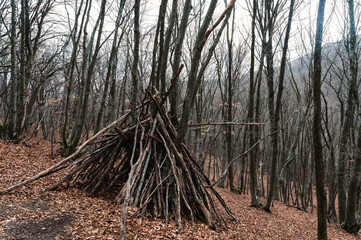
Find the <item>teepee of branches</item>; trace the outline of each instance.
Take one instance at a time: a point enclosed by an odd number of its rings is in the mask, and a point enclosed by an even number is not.
[[[212,185],[188,150],[184,143],[175,143],[177,132],[170,119],[163,105],[167,94],[162,99],[159,94],[152,94],[148,92],[143,104],[137,109],[139,114],[136,123],[132,123],[130,111],[99,132],[79,147],[76,152],[55,165],[23,182],[2,191],[0,193],[6,193],[62,169],[67,168],[67,174],[59,181],[50,186],[47,190],[52,190],[62,185],[77,184],[92,195],[102,191],[116,191],[115,201],[123,205],[123,212],[121,220],[121,234],[125,227],[125,218],[128,205],[137,207],[142,215],[148,213],[168,219],[173,217],[181,229],[181,218],[203,222],[212,228],[224,224],[223,218],[216,207],[215,203],[217,199],[230,216],[235,219],[222,198]]]

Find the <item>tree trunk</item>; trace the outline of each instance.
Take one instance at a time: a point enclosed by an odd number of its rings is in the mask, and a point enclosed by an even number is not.
[[[108,92],[109,85],[111,79],[111,92],[112,90],[111,96],[113,96],[113,101],[111,101],[110,117],[109,120],[114,122],[115,116],[115,98],[114,100],[115,92],[116,70],[117,61],[118,41],[120,42],[122,38],[124,31],[122,33],[120,38],[118,40],[118,31],[123,10],[125,4],[125,0],[122,0],[120,4],[116,21],[115,25],[114,36],[111,51],[107,68],[107,73],[101,103],[97,117],[95,131],[95,133],[99,131],[105,105]]]
[[[177,39],[175,45],[173,62],[172,75],[175,76],[180,66],[180,62],[182,54],[182,49],[183,43],[185,36],[186,30],[191,9],[192,9],[191,2],[191,0],[186,0],[185,3],[182,17],[178,32]],[[179,85],[177,81],[170,95],[170,113],[172,122],[177,126],[178,124],[178,119],[177,108]]]
[[[199,30],[195,43],[191,60],[191,67],[189,72],[186,93],[185,99],[183,105],[182,115],[180,120],[179,129],[178,135],[176,139],[176,144],[179,145],[184,140],[188,127],[189,114],[194,104],[195,97],[199,87],[201,78],[208,63],[211,55],[209,55],[199,72],[198,74],[198,69],[201,61],[201,57],[202,51],[207,40],[209,36],[212,32],[226,16],[229,11],[230,11],[234,4],[235,0],[230,1],[230,2],[218,20],[211,28],[207,30],[208,27],[212,19],[213,14],[217,4],[217,0],[212,0],[209,5],[209,7],[202,24]],[[221,33],[222,29],[218,32]],[[216,46],[213,45],[212,48]],[[211,53],[214,51],[210,51]]]
[[[84,73],[82,74],[86,74],[85,83],[85,90],[81,89],[82,93],[80,94],[79,109],[79,113],[76,120],[75,130],[72,135],[70,148],[68,149],[67,153],[70,154],[74,152],[80,140],[85,122],[88,106],[89,97],[92,78],[94,71],[94,69],[100,48],[101,36],[104,23],[105,11],[106,0],[102,0],[101,5],[99,16],[88,45],[85,50],[85,55],[88,55],[91,57],[89,66],[85,61],[82,67],[87,67],[87,69],[84,69]],[[90,56],[92,52],[92,45],[94,38],[95,33],[98,23],[99,25],[98,34],[97,36],[95,49],[93,54]]]
[[[139,55],[140,33],[139,27],[140,23],[139,24],[140,10],[140,0],[135,0],[134,9],[134,44],[133,61],[131,75],[132,73],[132,82],[131,99],[131,103],[132,119],[133,123],[135,123],[137,118],[136,107],[137,104],[138,88],[139,81],[138,76],[138,69]]]
[[[231,27],[231,31],[229,34],[229,24],[227,24],[227,34],[228,56],[228,68],[227,75],[228,85],[227,114],[227,119],[228,123],[233,121],[232,111],[233,99],[233,77],[234,79],[233,72],[233,48],[232,50],[233,45],[234,23],[235,12],[233,7],[233,17]],[[227,155],[228,173],[229,184],[231,191],[236,191],[234,180],[234,167],[232,162],[231,164],[233,151],[232,140],[232,125],[228,125],[226,128]]]
[[[350,131],[352,127],[356,103],[358,98],[356,78],[357,78],[357,66],[356,45],[355,24],[354,19],[353,0],[349,0],[350,33],[350,50],[349,54],[350,68],[350,80],[348,86],[348,92],[346,110],[341,131],[339,152],[338,165],[338,171],[337,182],[338,194],[339,216],[339,221],[341,224],[345,221],[346,213],[346,202],[345,177],[346,166],[348,145],[349,145]]]
[[[164,27],[164,22],[168,0],[162,0],[159,9],[157,25],[154,40],[153,46],[154,45],[153,49],[152,58],[152,68],[150,76],[150,81],[152,85],[159,89],[159,84],[158,71],[160,63],[159,62],[160,59],[157,60],[158,44],[158,39],[160,38],[159,44],[160,50],[162,52]],[[161,57],[160,55],[159,58]],[[157,64],[158,61],[158,66]]]
[[[172,34],[175,23],[177,10],[177,0],[173,0],[171,13],[169,19],[168,27],[165,36],[163,49],[161,49],[161,54],[160,54],[162,57],[160,65],[160,75],[159,73],[160,79],[160,85],[161,83],[160,89],[161,93],[165,94],[166,90],[166,72],[168,64],[168,56],[171,39]]]
[[[361,128],[359,128],[359,134],[357,143],[357,147],[355,153],[355,157],[354,168],[351,176],[350,185],[348,191],[347,205],[345,222],[343,228],[350,233],[357,234],[361,226],[357,223],[355,215],[356,214],[357,198],[357,190],[358,180],[361,168]],[[357,69],[358,61],[356,49],[356,35],[354,13],[354,4],[353,0],[348,0],[349,7],[350,29],[350,49],[349,53],[350,71],[350,80],[348,101],[348,105],[347,109],[352,108],[351,113],[353,117],[355,108],[354,105],[358,103],[357,84],[356,86],[357,74]]]
[[[325,191],[324,186],[324,179],[325,173],[323,159],[321,136],[321,81],[322,73],[321,64],[322,54],[321,56],[322,42],[323,26],[324,18],[325,0],[320,0],[319,5],[317,19],[316,38],[315,42],[314,59],[313,81],[314,95],[314,109],[313,132],[313,145],[316,179],[317,206],[318,228],[318,232],[317,236],[318,240],[327,240],[327,224],[326,220],[327,216],[327,200]]]
[[[284,45],[282,50],[282,54],[279,79],[277,96],[275,104],[274,101],[274,83],[273,77],[274,73],[273,64],[273,49],[272,44],[274,25],[273,27],[274,16],[271,16],[271,6],[268,6],[267,13],[269,22],[267,26],[268,30],[269,38],[267,45],[266,55],[267,57],[267,83],[269,96],[268,97],[268,104],[270,121],[271,139],[272,152],[271,154],[272,162],[271,169],[270,186],[270,190],[268,194],[267,202],[263,209],[270,212],[270,206],[275,193],[277,182],[276,183],[277,173],[278,142],[278,128],[281,110],[284,77],[287,57],[288,45],[289,40],[292,21],[295,0],[291,0],[285,36],[284,41]],[[276,196],[278,198],[278,191]]]
[[[8,130],[8,134],[7,134],[9,138],[17,138],[17,134],[15,128],[17,120],[17,77],[16,60],[16,51],[17,47],[16,40],[17,15],[17,4],[15,0],[11,0],[11,37],[10,41],[11,47],[11,87],[10,102],[9,121],[7,124]]]
[[[255,62],[255,49],[256,35],[255,30],[256,26],[257,2],[257,0],[253,0],[253,4],[252,9],[253,9],[252,16],[251,51],[250,79],[249,88],[249,96],[248,117],[247,115],[248,122],[254,122],[254,106],[255,86],[254,82]],[[259,206],[256,189],[257,189],[257,166],[256,149],[252,149],[250,152],[250,174],[249,172],[250,180],[251,206],[255,207]],[[249,125],[245,134],[247,133],[251,147],[255,144],[255,128],[253,125]]]
[[[80,3],[79,9],[77,10],[74,22],[74,26],[72,30],[73,34],[69,36],[67,40],[63,49],[65,49],[70,41],[74,42],[73,43],[73,47],[71,56],[70,61],[70,66],[66,69],[66,64],[64,59],[65,57],[65,50],[63,56],[63,62],[64,74],[66,86],[64,93],[65,101],[63,108],[64,119],[64,123],[62,127],[61,133],[63,153],[68,156],[68,149],[69,149],[67,132],[68,128],[68,122],[70,122],[69,118],[70,102],[72,88],[74,80],[73,77],[77,62],[77,55],[83,30],[83,26],[87,24],[85,20],[87,15],[87,8],[91,6],[91,1],[87,0],[85,5],[83,14],[81,22],[79,29],[79,33],[77,37],[78,27],[78,22],[81,12],[84,1],[82,0]]]

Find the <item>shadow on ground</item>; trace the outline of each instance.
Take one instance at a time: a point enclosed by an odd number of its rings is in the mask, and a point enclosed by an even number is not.
[[[19,239],[40,240],[63,239],[70,239],[72,235],[67,231],[67,226],[70,226],[74,218],[70,215],[65,213],[60,213],[53,215],[47,216],[39,220],[35,220],[21,221],[11,220],[11,216],[14,215],[19,207],[17,206],[8,206],[0,205],[0,218],[7,219],[6,227],[4,231],[5,235],[1,236],[0,234],[0,240],[11,239],[21,240]],[[45,211],[49,209],[49,208],[46,204],[38,202],[24,202],[21,207],[34,210],[41,210]]]

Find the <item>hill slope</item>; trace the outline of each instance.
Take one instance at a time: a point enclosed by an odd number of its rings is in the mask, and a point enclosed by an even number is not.
[[[52,192],[45,192],[41,189],[60,178],[62,173],[60,172],[43,179],[30,186],[26,187],[7,195],[0,196],[0,239],[114,239],[118,238],[120,212],[122,207],[114,204],[103,197],[90,197],[85,193],[75,188],[63,189]],[[234,222],[227,220],[227,229],[220,228],[216,231],[211,230],[203,224],[192,225],[189,221],[183,221],[183,230],[179,232],[176,225],[172,220],[167,226],[164,220],[147,217],[142,220],[137,218],[136,209],[130,209],[127,223],[129,239],[265,239],[316,239],[317,233],[317,218],[315,213],[307,213],[275,201],[271,214],[249,207],[250,196],[232,193],[225,189],[218,189],[230,208],[235,214],[238,220]],[[26,178],[54,164],[60,157],[50,158],[50,144],[45,141],[30,148],[26,147],[21,144],[15,145],[0,140],[0,189],[8,186]],[[329,239],[361,239],[361,238],[348,234],[334,225],[329,225],[328,229]]]

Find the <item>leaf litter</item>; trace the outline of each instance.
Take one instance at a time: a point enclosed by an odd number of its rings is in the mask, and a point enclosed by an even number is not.
[[[63,171],[61,171],[44,178],[28,186],[5,195],[0,195],[0,239],[119,239],[119,223],[122,208],[111,201],[109,196],[90,197],[84,192],[74,187],[67,188],[63,187],[56,191],[44,191],[45,187],[61,179]],[[147,216],[141,219],[135,208],[128,209],[127,228],[129,239],[255,239],[283,239],[287,240],[312,239],[317,239],[317,223],[316,208],[314,213],[304,212],[275,201],[272,208],[272,213],[267,213],[260,209],[250,207],[250,196],[242,194],[233,193],[226,189],[217,188],[238,220],[233,222],[225,215],[228,229],[218,228],[215,232],[202,223],[191,224],[191,222],[183,219],[181,232],[177,230],[177,223],[171,219],[167,225],[164,219]],[[61,159],[59,154],[51,159],[51,143],[42,140],[38,145],[27,147],[22,144],[14,144],[0,140],[0,188],[2,189],[34,175],[44,169],[48,168]],[[361,239],[360,236],[350,235],[335,224],[328,224],[328,238],[335,240]]]

